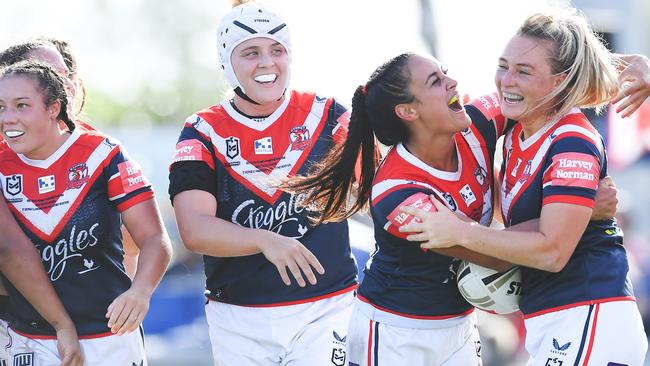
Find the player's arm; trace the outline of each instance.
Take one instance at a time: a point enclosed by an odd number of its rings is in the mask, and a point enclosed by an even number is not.
[[[123,239],[122,241],[124,253],[124,257],[123,262],[127,274],[132,280],[134,277],[136,272],[140,250],[134,241],[131,235],[124,225],[122,225],[121,230]]]
[[[594,199],[599,182],[601,153],[595,142],[575,137],[569,137],[555,142],[549,150],[547,162],[540,168],[545,172],[542,179],[543,189],[543,203],[539,218],[539,230],[532,232],[510,231],[497,230],[459,221],[444,205],[434,202],[439,211],[426,215],[427,223],[413,224],[419,230],[407,229],[421,233],[411,236],[409,240],[425,241],[421,247],[447,247],[453,245],[460,245],[474,251],[518,264],[551,272],[557,272],[563,269],[573,253],[589,222],[593,212]],[[576,162],[567,175],[563,162],[568,159]],[[407,213],[413,208],[405,207]]]
[[[137,329],[148,311],[150,297],[163,276],[171,258],[172,251],[170,241],[161,219],[155,199],[149,199],[131,206],[122,212],[122,219],[126,228],[132,237],[140,252],[135,275],[131,287],[110,304],[106,316],[109,320],[108,324],[112,332],[119,335]]]
[[[44,319],[50,323],[57,333],[57,345],[63,365],[83,365],[83,358],[75,326],[53,288],[45,272],[38,252],[32,243],[24,234],[11,215],[4,199],[0,199],[0,252],[0,269],[7,278],[35,308]]]
[[[417,234],[409,235],[408,240],[424,242],[420,246],[424,248],[446,247],[460,245],[470,250],[516,264],[552,272],[558,272],[566,265],[585,229],[593,210],[584,206],[562,203],[551,203],[543,206],[538,231],[528,232],[495,229],[481,226],[477,223],[466,223],[458,219],[445,205],[435,201],[438,212],[430,213],[408,207],[403,207],[403,211],[418,217],[424,222],[409,224],[402,228],[406,232],[416,232]]]
[[[173,205],[181,238],[185,246],[190,250],[201,254],[219,257],[237,257],[263,253],[267,259],[275,265],[284,283],[289,286],[291,282],[287,272],[287,267],[300,287],[305,286],[304,274],[311,285],[316,284],[316,277],[313,272],[312,267],[320,274],[324,274],[324,269],[315,256],[297,240],[280,235],[271,231],[258,229],[246,228],[216,217],[217,207],[217,200],[211,193],[195,189],[180,192],[173,197]]]

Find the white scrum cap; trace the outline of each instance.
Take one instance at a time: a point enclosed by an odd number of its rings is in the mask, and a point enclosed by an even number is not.
[[[289,29],[285,21],[277,12],[265,5],[255,2],[249,2],[235,7],[223,17],[218,27],[217,32],[218,51],[220,64],[226,75],[228,81],[234,89],[241,88],[242,92],[246,93],[234,72],[231,61],[232,52],[238,45],[245,41],[253,38],[262,37],[274,40],[281,44],[286,50],[290,59],[291,57],[291,43]],[[289,79],[287,77],[287,84],[284,88],[288,87]]]

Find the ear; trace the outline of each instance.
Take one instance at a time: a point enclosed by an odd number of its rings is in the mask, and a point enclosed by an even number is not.
[[[412,121],[418,118],[420,116],[419,115],[417,111],[412,105],[413,104],[399,104],[395,106],[394,110],[397,116],[401,119],[405,121]]]
[[[61,109],[61,101],[59,100],[55,100],[51,105],[47,107],[48,115],[53,119],[57,120]]]
[[[565,72],[563,72],[559,74],[554,76],[554,87],[556,87],[566,79],[567,75]]]

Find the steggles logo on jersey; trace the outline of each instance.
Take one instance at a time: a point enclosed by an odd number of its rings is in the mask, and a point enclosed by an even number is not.
[[[308,227],[299,223],[296,216],[306,209],[299,204],[304,198],[305,194],[291,195],[288,201],[278,202],[275,207],[264,205],[255,206],[255,201],[251,199],[243,202],[234,210],[230,221],[241,226],[257,229],[263,229],[275,232],[295,239],[299,239],[308,231]],[[295,231],[292,232],[286,227],[295,226]]]
[[[77,273],[80,274],[87,273],[100,267],[94,265],[94,261],[84,258],[82,253],[86,248],[95,246],[98,242],[98,238],[94,233],[99,226],[99,223],[95,223],[87,230],[79,230],[77,233],[77,227],[73,225],[68,239],[63,238],[52,245],[45,245],[41,250],[40,246],[42,260],[46,270],[52,282],[56,281],[63,276],[69,261],[74,258],[78,257],[83,260],[79,261],[82,266]]]
[[[296,126],[298,127],[293,127],[290,131],[291,151],[298,150],[304,150],[311,145],[311,140],[308,128],[305,126]]]
[[[236,157],[240,155],[240,139],[232,136],[226,139],[226,154],[227,158],[231,159],[235,159]]]
[[[82,187],[89,179],[89,174],[87,165],[84,162],[79,164],[75,165],[69,169],[68,176],[68,183],[67,187],[70,189],[77,189]]]
[[[51,192],[55,190],[55,179],[54,175],[48,175],[50,176],[46,176],[40,177],[38,178],[38,182],[39,194],[42,194]]]
[[[271,137],[265,137],[261,139],[259,139],[254,141],[254,146],[255,154],[258,155],[266,155],[273,154],[272,139]]]
[[[10,176],[6,177],[5,182],[5,189],[6,193],[12,196],[19,195],[22,191],[22,186],[23,178],[22,174],[17,174]]]

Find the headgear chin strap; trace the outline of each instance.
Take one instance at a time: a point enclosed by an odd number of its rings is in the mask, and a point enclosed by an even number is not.
[[[235,7],[222,18],[217,30],[218,51],[220,64],[225,73],[227,79],[237,95],[252,103],[259,104],[246,95],[246,91],[237,78],[232,65],[232,51],[240,44],[249,39],[261,37],[268,38],[278,42],[285,48],[290,62],[291,58],[291,43],[288,26],[282,18],[273,10],[265,5],[254,2],[250,2]],[[284,87],[285,92],[291,79],[288,73]]]

